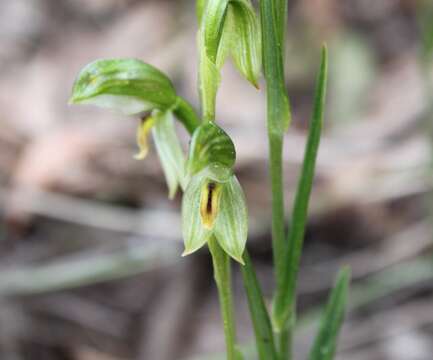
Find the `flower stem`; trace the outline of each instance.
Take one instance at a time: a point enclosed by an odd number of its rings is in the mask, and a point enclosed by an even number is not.
[[[292,343],[293,339],[292,330],[291,328],[285,328],[276,334],[278,343],[279,355],[279,359],[284,360],[291,359],[292,353]]]
[[[282,137],[273,134],[269,134],[269,150],[270,154],[269,169],[271,181],[272,205],[272,246],[277,282],[279,287],[284,269],[283,256],[285,252],[286,245],[285,242],[284,219],[284,206],[283,183],[282,151],[283,145],[283,141]]]
[[[179,120],[190,134],[192,134],[194,130],[198,127],[200,123],[200,119],[192,106],[186,100],[179,96],[177,99],[177,104],[174,110],[174,113]]]
[[[219,245],[215,237],[213,236],[209,239],[208,244],[212,257],[214,273],[214,277],[217,285],[225,335],[227,356],[227,360],[239,360],[239,354],[236,349],[236,330],[233,304],[233,300],[231,282],[231,266],[229,257]]]
[[[285,87],[283,58],[283,54],[281,40],[281,29],[278,29],[279,22],[276,16],[279,1],[273,0],[260,0],[263,43],[263,58],[266,83],[267,109],[267,123],[269,146],[269,154],[270,158],[269,169],[271,180],[272,204],[272,240],[274,260],[276,269],[277,286],[280,286],[284,267],[285,242],[284,215],[283,172],[282,160],[283,142],[283,137],[290,121],[290,109]]]

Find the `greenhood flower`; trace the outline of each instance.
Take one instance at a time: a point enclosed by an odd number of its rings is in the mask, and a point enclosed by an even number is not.
[[[211,164],[193,177],[187,187],[182,204],[182,225],[185,248],[183,256],[189,255],[203,246],[211,236],[215,237],[224,251],[237,261],[244,265],[242,257],[244,251],[248,233],[247,218],[247,209],[244,194],[238,181],[229,168],[217,164]]]
[[[242,75],[256,87],[258,87],[258,79],[260,74],[261,64],[261,38],[260,23],[253,6],[250,0],[201,0],[197,6],[197,14],[201,24],[200,35],[203,39],[204,54],[219,70],[222,66],[227,56],[231,55],[237,68]]]
[[[202,125],[194,132],[192,139],[188,162],[188,174],[191,178],[186,189],[182,204],[182,225],[185,247],[184,256],[193,253],[207,243],[210,237],[214,236],[226,253],[243,265],[242,255],[246,244],[248,229],[248,220],[246,202],[242,189],[232,170],[235,160],[235,151],[233,143],[227,134],[214,123],[209,122]]]
[[[201,99],[203,106],[205,118],[213,121],[215,106],[216,96],[220,81],[220,71],[227,58],[230,54],[236,67],[243,77],[258,88],[258,81],[260,76],[262,55],[261,46],[261,31],[260,23],[250,0],[200,0],[197,4],[197,15],[201,26],[198,34],[200,54],[200,76],[199,80]]]
[[[179,110],[179,106],[187,104],[184,100],[177,96],[174,88],[169,78],[156,68],[139,60],[133,59],[106,59],[93,62],[86,66],[79,74],[74,84],[70,103],[77,104],[90,104],[116,110],[127,115],[141,115],[141,121],[137,131],[137,143],[140,150],[135,159],[144,159],[148,153],[149,145],[148,137],[152,134],[169,189],[169,197],[174,198],[179,184],[184,190],[186,185],[185,168],[186,159],[175,131],[173,113]],[[142,116],[145,113],[150,113],[150,115]]]

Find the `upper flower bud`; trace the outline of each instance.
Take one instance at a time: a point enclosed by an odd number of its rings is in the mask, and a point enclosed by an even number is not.
[[[200,90],[205,118],[213,120],[215,107],[215,101],[220,79],[220,70],[224,63],[227,56],[231,55],[238,70],[247,80],[257,87],[261,68],[261,32],[260,23],[250,0],[201,0],[198,5],[197,12],[201,26],[199,33],[200,61]]]

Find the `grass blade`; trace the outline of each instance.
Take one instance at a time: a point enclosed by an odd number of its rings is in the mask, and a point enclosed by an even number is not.
[[[277,360],[277,352],[276,352],[271,323],[268,312],[265,305],[264,300],[260,286],[248,252],[246,250],[243,256],[245,263],[245,265],[241,267],[245,289],[246,289],[248,301],[256,339],[256,345],[260,360]]]
[[[314,107],[304,158],[303,167],[299,181],[292,214],[292,218],[290,230],[288,236],[288,250],[285,255],[285,266],[283,276],[282,286],[278,287],[274,302],[273,313],[273,318],[274,326],[277,331],[281,331],[289,325],[291,328],[294,324],[294,315],[296,283],[307,218],[309,201],[315,170],[316,161],[321,135],[323,121],[327,79],[327,49],[325,45],[322,49],[322,59],[317,84]]]
[[[260,0],[260,5],[262,36],[263,64],[266,81],[267,111],[267,122],[268,132],[273,135],[282,137],[289,127],[290,121],[290,109],[288,97],[286,91],[284,73],[284,65],[282,45],[280,41],[282,32],[281,15],[277,15],[280,5],[281,0]]]
[[[322,317],[320,327],[309,356],[308,360],[333,360],[336,348],[337,338],[343,321],[350,279],[350,270],[347,268],[343,268],[340,272],[337,279],[336,284],[331,294],[324,313]]]
[[[284,270],[284,256],[286,247],[284,222],[285,218],[283,184],[283,167],[282,162],[283,140],[284,135],[288,128],[290,123],[290,111],[289,100],[286,93],[284,74],[284,64],[282,46],[280,39],[282,34],[280,20],[277,15],[280,8],[280,1],[274,0],[260,0],[260,13],[262,33],[263,68],[266,81],[267,113],[267,127],[269,147],[269,171],[271,183],[272,205],[272,242],[273,256],[275,267],[275,272],[278,284],[282,284],[282,278]]]

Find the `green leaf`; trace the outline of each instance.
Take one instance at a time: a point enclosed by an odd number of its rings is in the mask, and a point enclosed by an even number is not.
[[[278,360],[270,318],[264,300],[263,294],[254,269],[251,259],[247,250],[246,249],[243,258],[245,261],[245,266],[241,267],[244,285],[246,290],[250,312],[255,334],[256,344],[258,354],[260,360]]]
[[[332,360],[334,357],[337,344],[338,335],[343,322],[350,279],[350,270],[347,268],[343,268],[340,272],[337,279],[336,284],[331,294],[324,313],[322,317],[319,330],[309,355],[309,360]]]
[[[152,132],[155,144],[165,175],[169,190],[169,198],[171,199],[175,196],[179,183],[183,191],[186,187],[186,160],[177,135],[175,131],[173,114],[169,111],[163,113],[159,112],[155,114],[156,120]]]
[[[304,236],[308,213],[308,207],[315,171],[316,160],[321,136],[323,122],[327,79],[327,49],[323,46],[321,64],[317,82],[316,92],[313,113],[307,142],[306,146],[302,171],[299,180],[292,213],[292,218],[288,238],[288,246],[285,255],[283,281],[284,286],[278,288],[274,303],[273,312],[273,316],[274,326],[278,329],[283,329],[288,321],[291,325],[295,316],[293,314],[296,286],[296,281],[299,267],[299,263],[303,245]]]
[[[286,92],[284,70],[284,63],[282,37],[283,28],[286,25],[282,23],[285,18],[280,12],[283,7],[284,0],[274,1],[264,0],[260,0],[261,27],[263,39],[262,43],[263,49],[263,63],[267,89],[267,112],[268,122],[267,120],[268,131],[271,136],[282,137],[287,130],[290,124],[290,110],[289,101]]]
[[[220,197],[218,214],[216,218],[214,229],[214,234],[223,250],[234,259],[244,265],[242,256],[245,248],[248,232],[248,216],[245,198],[243,191],[236,177],[232,176],[229,181],[223,184]]]
[[[166,110],[172,107],[176,104],[177,97],[173,86],[169,78],[156,68],[139,60],[133,59],[106,59],[104,60],[98,60],[87,65],[79,74],[74,84],[70,103],[79,104],[92,104],[102,107],[111,108],[129,115],[136,114],[156,109],[162,110]]]
[[[230,32],[230,52],[233,57],[234,62],[240,73],[257,88],[262,65],[261,60],[262,53],[261,46],[261,37],[260,24],[254,8],[249,0],[234,0],[229,3],[229,10],[226,22],[232,25],[230,29],[224,29],[224,32]]]
[[[200,171],[210,164],[216,163],[228,168],[232,168],[235,162],[236,156],[235,148],[233,143],[229,136],[219,127],[214,122],[207,122],[198,127],[193,134],[191,141],[188,163],[188,173],[192,175]]]

